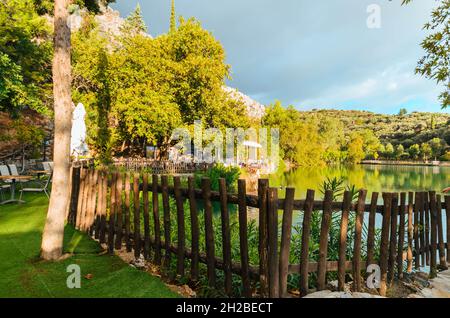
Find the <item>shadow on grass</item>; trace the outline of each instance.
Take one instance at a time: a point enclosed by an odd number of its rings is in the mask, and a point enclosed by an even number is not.
[[[31,197],[28,204],[9,206],[0,211],[0,271],[3,275],[0,275],[0,297],[160,297],[180,297],[168,289],[159,278],[151,276],[147,273],[139,271],[129,266],[116,256],[104,255],[99,254],[102,250],[98,243],[83,233],[77,231],[70,225],[65,226],[64,245],[64,252],[74,254],[70,257],[58,262],[46,262],[39,259],[39,253],[42,234],[47,208],[47,202],[40,197]],[[71,272],[67,272],[67,267],[72,264],[80,265],[81,274],[81,289],[71,289],[67,287],[67,279]]]

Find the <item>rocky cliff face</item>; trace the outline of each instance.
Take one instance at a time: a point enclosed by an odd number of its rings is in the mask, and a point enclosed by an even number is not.
[[[223,88],[225,92],[227,92],[230,97],[234,99],[243,102],[247,109],[248,116],[255,119],[261,120],[265,113],[265,106],[254,100],[236,89],[229,87],[226,86]]]
[[[101,10],[101,14],[96,15],[95,19],[99,26],[100,32],[109,37],[119,36],[121,32],[120,29],[123,24],[125,19],[121,17],[119,12],[109,7],[103,7]],[[77,10],[70,15],[69,19],[69,23],[72,32],[79,30],[82,24],[83,16],[86,12],[86,10],[82,9],[81,10]],[[52,16],[47,18],[52,22]],[[151,37],[151,35],[146,33],[145,35]]]

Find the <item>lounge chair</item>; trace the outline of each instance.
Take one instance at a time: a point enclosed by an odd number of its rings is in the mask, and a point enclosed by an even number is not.
[[[53,162],[42,162],[42,165],[45,171],[48,171],[46,172],[51,173],[53,170]]]
[[[51,178],[52,180],[53,173],[51,173],[49,177],[45,182],[44,184],[39,187],[33,188],[22,188],[20,191],[20,195],[19,200],[21,200],[23,195],[23,192],[32,192],[45,193],[48,198],[50,198],[49,193],[49,185],[51,182]]]
[[[19,173],[16,165],[15,164],[12,164],[8,165],[8,166],[10,173],[10,175],[20,175],[20,173]],[[25,183],[30,182],[30,180],[16,180],[16,183],[21,184],[21,185]]]
[[[0,194],[2,202],[4,200],[4,196],[3,192],[7,190],[8,188],[11,192],[11,186],[9,183],[13,182],[10,180],[6,180],[1,183],[0,184]],[[5,165],[0,165],[0,175],[2,176],[6,176],[10,175],[10,173],[8,167]]]

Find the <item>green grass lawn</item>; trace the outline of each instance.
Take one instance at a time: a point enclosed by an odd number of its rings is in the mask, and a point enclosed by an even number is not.
[[[48,201],[45,196],[29,195],[25,197],[27,204],[0,206],[0,297],[155,297],[181,297],[169,290],[160,279],[144,272],[139,271],[126,264],[118,256],[100,255],[101,250],[98,244],[86,235],[75,230],[70,225],[66,226],[64,247],[66,252],[74,252],[73,256],[63,261],[57,262],[46,262],[39,260],[39,254],[41,237],[47,211]],[[66,284],[67,277],[72,273],[67,273],[67,267],[71,264],[78,264],[81,269],[81,289],[69,289]],[[92,274],[91,280],[84,277],[88,274]]]

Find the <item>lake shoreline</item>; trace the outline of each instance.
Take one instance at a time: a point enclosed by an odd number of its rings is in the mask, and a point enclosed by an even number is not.
[[[417,161],[400,161],[380,160],[365,160],[361,161],[360,165],[382,165],[403,166],[421,166],[440,167],[450,167],[450,162],[428,161],[429,162]]]

